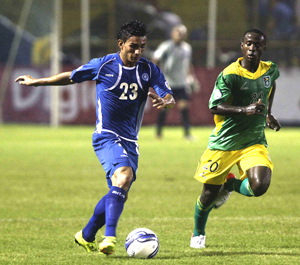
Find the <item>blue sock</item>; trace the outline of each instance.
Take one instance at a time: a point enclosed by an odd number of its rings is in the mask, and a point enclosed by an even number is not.
[[[116,229],[119,218],[123,210],[124,205],[125,201],[125,196],[127,192],[121,188],[116,187],[112,186],[110,190],[106,196],[106,205],[105,209],[106,215],[106,225],[105,236],[116,236]]]
[[[93,242],[95,239],[96,234],[99,229],[105,224],[105,211],[106,199],[107,195],[105,195],[98,203],[95,208],[93,216],[91,218],[86,226],[83,230],[83,237],[86,241],[91,242]]]

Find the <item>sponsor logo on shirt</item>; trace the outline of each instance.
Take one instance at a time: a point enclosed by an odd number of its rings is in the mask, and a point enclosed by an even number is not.
[[[245,85],[247,85],[247,82],[245,82],[240,89],[241,90],[247,90],[249,88]]]
[[[111,74],[105,74],[105,76],[109,77],[113,77],[115,75]]]

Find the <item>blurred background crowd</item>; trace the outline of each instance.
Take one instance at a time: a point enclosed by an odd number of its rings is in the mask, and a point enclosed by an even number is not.
[[[90,0],[90,15],[91,57],[100,57],[110,52],[114,52],[116,48],[115,37],[118,30],[123,23],[133,18],[144,22],[149,27],[148,42],[148,54],[163,40],[169,38],[173,26],[183,23],[188,29],[188,40],[193,47],[194,53],[193,64],[204,66],[206,61],[208,10],[208,0],[185,0],[181,1],[153,0]],[[287,67],[299,64],[300,54],[299,48],[300,34],[300,0],[229,0],[225,1],[218,1],[217,16],[217,34],[218,48],[217,65],[227,65],[228,61],[235,60],[236,55],[239,51],[238,43],[243,32],[247,29],[257,27],[266,32],[268,39],[268,58]],[[21,52],[15,63],[25,65],[30,64],[39,65],[47,63],[50,58],[50,41],[51,25],[53,18],[53,1],[41,0],[32,2],[30,13],[25,28],[22,45],[26,47],[27,53]],[[80,64],[80,16],[80,0],[62,0],[63,14],[62,24],[64,63]],[[15,30],[21,15],[24,0],[2,0],[0,15],[0,26],[1,40],[0,61],[2,65],[7,61]]]
[[[296,125],[300,124],[300,100],[299,89],[295,87],[298,82],[300,59],[300,0],[229,0],[223,1],[209,0],[89,0],[89,54],[90,58],[99,57],[117,51],[116,35],[121,25],[130,20],[135,19],[143,21],[148,27],[148,45],[144,55],[147,59],[151,59],[153,52],[161,42],[169,38],[173,27],[183,23],[187,28],[188,32],[186,41],[192,46],[193,52],[192,62],[201,88],[193,98],[191,107],[195,110],[191,123],[195,125],[201,125],[212,124],[212,119],[207,110],[207,102],[217,75],[226,66],[240,57],[240,49],[239,45],[242,35],[247,29],[257,27],[266,32],[268,48],[262,59],[274,61],[279,65],[282,76],[282,85],[290,85],[292,90],[289,92],[285,89],[282,95],[293,94],[292,99],[286,97],[278,108],[285,113],[279,113],[279,119],[287,124]],[[48,94],[35,101],[38,91],[34,97],[32,92],[19,91],[12,81],[17,74],[33,72],[44,76],[51,63],[51,43],[53,39],[54,1],[61,1],[62,9],[60,28],[62,45],[60,59],[64,69],[73,69],[86,62],[82,53],[82,0],[2,0],[0,14],[0,34],[1,38],[0,53],[0,75],[4,70],[10,58],[16,31],[23,21],[24,27],[18,49],[13,59],[11,79],[1,93],[2,121],[7,122],[26,122],[28,117],[33,117],[29,122],[47,122],[49,114]],[[74,95],[65,90],[62,94],[61,110],[65,109],[67,114],[64,119],[62,114],[61,119],[63,123],[90,123],[94,120],[89,111],[89,103],[79,103],[86,95]],[[213,68],[207,67],[209,28],[209,11],[211,1],[216,2],[215,49],[215,62]],[[84,107],[71,114],[68,103],[74,96],[76,104],[80,104]],[[39,117],[25,108],[26,103],[29,107],[30,99],[39,109]],[[175,113],[169,117],[168,123],[174,125],[178,124]],[[151,124],[156,120],[150,116],[148,118],[146,109],[144,124]],[[287,109],[286,104],[296,108],[294,112]],[[23,15],[28,7],[27,17]],[[66,118],[68,113],[70,118]]]

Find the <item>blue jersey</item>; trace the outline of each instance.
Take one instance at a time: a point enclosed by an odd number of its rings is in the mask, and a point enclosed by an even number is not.
[[[172,94],[171,89],[167,83],[160,69],[153,63],[143,58],[139,60],[136,66],[132,67],[125,67],[118,53],[114,54],[110,54],[104,57],[93,59],[88,63],[73,71],[71,75],[72,82],[79,83],[89,80],[95,80],[97,89],[97,107],[96,111],[97,117],[95,134],[104,131],[114,133],[128,140],[137,140],[142,121],[148,92],[150,87],[154,88],[155,92],[162,98],[168,94]]]

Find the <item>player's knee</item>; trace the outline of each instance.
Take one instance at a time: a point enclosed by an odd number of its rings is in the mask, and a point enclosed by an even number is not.
[[[270,185],[271,179],[271,169],[267,167],[263,166],[259,166],[249,169],[248,174],[249,183],[252,191],[253,191],[254,196],[258,197],[266,193]]]
[[[122,175],[118,177],[118,183],[120,188],[122,188],[127,191],[129,188],[132,182],[133,178],[133,174],[124,174],[126,175]]]
[[[218,185],[204,184],[203,190],[201,194],[201,198],[200,198],[202,205],[207,207],[208,206],[212,204],[217,197],[221,187],[222,187],[222,185]]]
[[[255,197],[257,197],[261,196],[266,193],[270,185],[270,182],[259,182],[259,181],[254,183],[251,185],[250,183],[250,186],[252,190]]]
[[[111,179],[113,185],[123,189],[126,191],[129,189],[131,184],[133,180],[133,172],[131,167],[121,167],[116,170]]]

